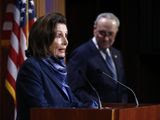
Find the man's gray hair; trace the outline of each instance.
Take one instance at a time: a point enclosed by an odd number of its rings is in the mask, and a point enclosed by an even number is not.
[[[109,20],[114,20],[116,23],[118,28],[120,26],[120,22],[117,16],[116,16],[112,13],[102,13],[98,15],[94,23],[94,25],[96,25],[98,21],[102,18],[111,19]]]

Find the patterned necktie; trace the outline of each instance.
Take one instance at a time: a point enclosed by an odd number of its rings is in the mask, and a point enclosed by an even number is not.
[[[109,56],[108,52],[105,52],[106,58],[106,62],[108,67],[112,74],[113,75],[111,75],[114,80],[117,80],[117,75],[115,66],[113,60],[111,56]]]

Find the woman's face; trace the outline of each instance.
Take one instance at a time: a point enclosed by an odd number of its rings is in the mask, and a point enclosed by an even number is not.
[[[55,37],[52,43],[49,47],[49,50],[54,57],[59,58],[64,58],[65,56],[66,49],[68,44],[67,36],[68,32],[66,25],[61,23],[58,23],[55,28],[54,30],[55,36]]]

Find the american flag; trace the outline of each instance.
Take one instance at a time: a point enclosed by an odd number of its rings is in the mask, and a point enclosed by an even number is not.
[[[7,8],[7,10],[9,14],[13,14],[13,19],[8,22],[4,23],[4,31],[8,29],[6,28],[12,28],[11,30],[10,41],[10,45],[8,57],[7,70],[7,74],[5,82],[6,83],[6,87],[13,99],[15,104],[15,112],[14,119],[16,119],[16,95],[15,91],[16,87],[16,80],[18,71],[20,67],[23,63],[26,58],[25,53],[26,48],[27,50],[27,40],[29,31],[31,27],[35,20],[35,14],[34,5],[34,1],[32,0],[16,0],[15,3],[16,4],[9,4]]]

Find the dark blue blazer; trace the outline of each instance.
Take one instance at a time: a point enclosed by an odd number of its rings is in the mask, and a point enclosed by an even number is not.
[[[69,86],[70,84],[71,88],[74,93],[80,100],[89,105],[93,104],[94,99],[95,100],[97,101],[97,96],[94,91],[88,83],[87,81],[89,81],[95,88],[98,91],[101,101],[105,103],[123,102],[123,103],[127,102],[127,96],[126,89],[125,89],[110,78],[98,72],[97,70],[99,70],[103,71],[109,75],[111,75],[111,74],[108,67],[107,66],[105,61],[99,51],[95,46],[91,39],[90,40],[73,51],[71,55],[67,64],[68,76]],[[124,75],[124,69],[121,55],[119,51],[114,48],[110,48],[111,54],[115,64],[117,70],[118,78],[119,81],[125,84],[126,83]],[[82,72],[80,74],[79,70],[80,71]]]
[[[68,98],[61,88],[61,84],[58,81],[56,77],[55,75],[54,77],[54,71],[45,64],[42,61],[42,60],[34,58],[31,57],[26,60],[20,70],[17,78],[16,85],[17,105],[18,112],[17,119],[18,120],[28,120],[29,118],[29,113],[31,108],[36,107],[46,107],[63,108],[74,107],[78,107],[81,105],[73,95],[69,87],[67,90],[70,98],[69,100]]]

